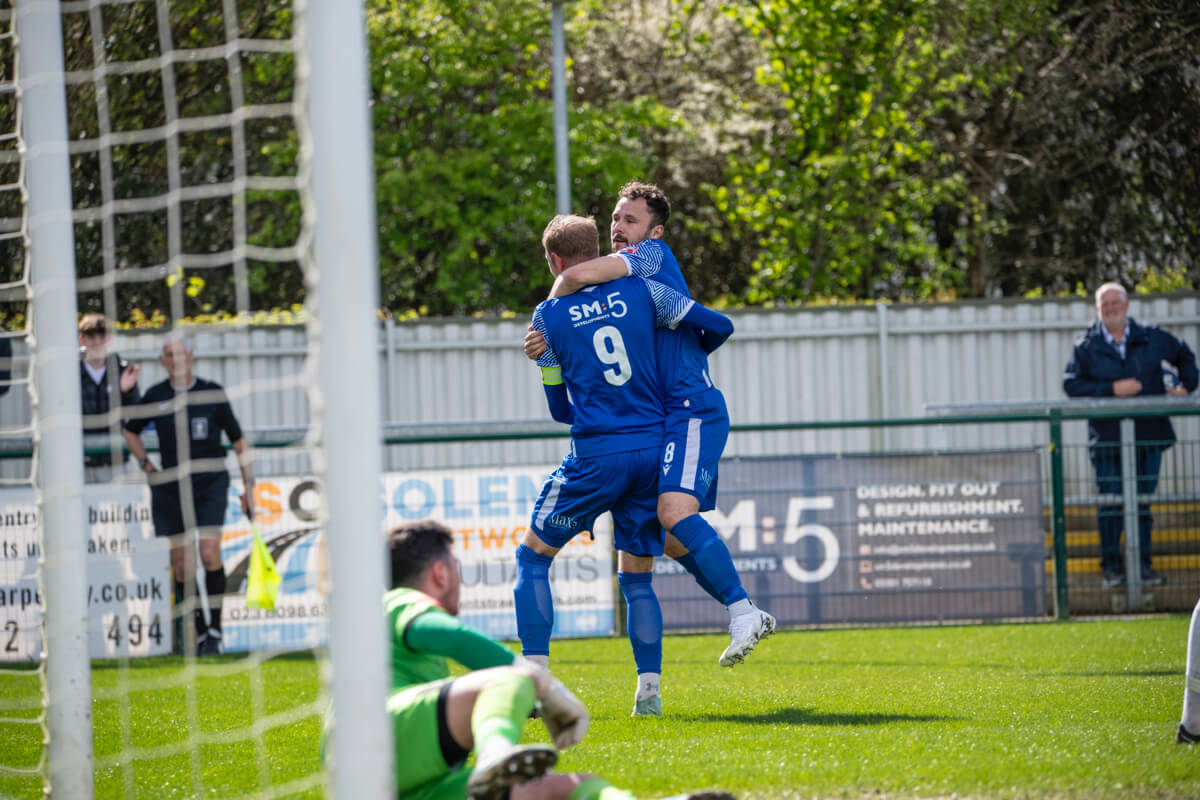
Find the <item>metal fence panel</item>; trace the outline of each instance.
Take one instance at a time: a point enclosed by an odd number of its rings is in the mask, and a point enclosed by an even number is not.
[[[726,394],[733,424],[919,417],[926,403],[1012,401],[1062,398],[1061,377],[1075,337],[1096,318],[1091,300],[1076,298],[732,311],[737,331],[712,358],[712,377]],[[385,421],[408,424],[548,421],[537,370],[520,353],[528,320],[515,317],[506,319],[461,319],[381,324],[376,343],[385,370],[381,388]],[[204,328],[195,335],[196,373],[224,384],[245,428],[305,427],[309,408],[303,387],[313,377],[304,372],[305,336],[302,326],[254,328]],[[1044,425],[830,429],[745,434],[731,438],[728,456],[748,456],[798,453],[1023,447],[1046,443]],[[403,469],[557,462],[566,448],[564,438],[390,447],[385,467]],[[1200,341],[1200,296],[1185,294],[1133,298],[1131,314],[1144,322],[1159,323],[1195,347]],[[142,389],[166,376],[157,360],[162,332],[121,331],[114,349],[142,366]],[[27,424],[32,415],[27,391],[19,385],[0,402],[0,426]],[[303,472],[309,468],[296,453],[263,455],[270,471]],[[1200,419],[1188,418],[1176,423],[1181,438],[1200,438]],[[1067,425],[1066,445],[1086,441],[1084,422]],[[26,377],[25,342],[16,341],[16,380]],[[1166,481],[1176,468],[1169,461],[1163,472]]]
[[[924,418],[926,404],[1061,401],[1061,376],[1075,337],[1095,318],[1090,301],[1053,299],[895,306],[867,306],[735,311],[736,334],[712,359],[712,375],[727,396],[734,425],[763,427],[732,434],[726,453],[729,458],[861,453],[956,452],[1033,447],[1045,455],[1050,436],[1046,423],[966,424],[870,425],[769,429],[774,424]],[[385,419],[418,430],[459,422],[458,432],[540,425],[551,428],[537,371],[520,352],[527,321],[514,318],[381,324],[375,343],[385,368],[381,389]],[[306,338],[302,327],[204,328],[195,334],[196,373],[224,384],[243,426],[257,436],[276,429],[304,430],[308,421]],[[1200,557],[1200,416],[1175,417],[1179,443],[1166,453],[1155,503],[1155,567],[1170,577],[1167,587],[1153,587],[1154,608],[1180,608],[1193,603]],[[1094,476],[1086,454],[1086,423],[1075,419],[1064,424],[1064,459],[1067,502],[1067,555],[1072,611],[1119,611],[1121,593],[1106,591],[1099,585]],[[557,464],[567,447],[566,429],[562,436],[392,445],[386,449],[386,469],[399,471]],[[1200,294],[1134,298],[1132,314],[1144,322],[1158,323],[1196,347],[1200,342]],[[0,422],[10,439],[27,434],[31,414],[26,343],[17,340],[14,388],[0,401]],[[142,390],[166,376],[157,359],[164,332],[121,332],[114,347],[123,357],[142,365]],[[257,455],[260,476],[309,474],[314,468],[302,450],[262,448]],[[29,475],[29,459],[5,459],[0,467],[6,479]]]

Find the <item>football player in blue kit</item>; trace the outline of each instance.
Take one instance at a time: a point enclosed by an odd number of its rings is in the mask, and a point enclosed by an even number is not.
[[[597,517],[611,510],[618,558],[618,582],[628,605],[628,629],[639,677],[634,714],[660,715],[659,680],[662,656],[662,615],[651,581],[654,557],[663,554],[663,533],[657,518],[659,470],[665,409],[655,329],[688,326],[698,347],[712,351],[733,332],[732,321],[664,285],[630,276],[541,303],[534,312],[532,325],[548,344],[538,361],[550,411],[555,420],[571,424],[571,450],[544,485],[534,506],[530,529],[517,551],[518,577],[514,593],[519,635],[524,657],[547,664],[554,612],[548,574],[554,555],[578,533],[591,531]],[[545,254],[553,274],[598,254],[597,226],[590,218],[559,215],[549,223],[542,238]]]
[[[714,386],[708,374],[707,355],[691,328],[657,331],[656,346],[663,375],[666,416],[657,516],[667,532],[665,552],[689,571],[704,590],[727,607],[730,615],[730,643],[718,660],[723,667],[740,664],[759,641],[774,632],[775,619],[750,601],[722,538],[699,513],[715,508],[718,463],[729,434],[729,416],[722,392]],[[611,218],[610,233],[614,253],[565,268],[557,277],[550,297],[561,297],[587,285],[598,285],[630,274],[651,279],[691,296],[679,264],[668,245],[660,239],[671,210],[665,194],[655,185],[633,181],[622,187]],[[526,337],[525,354],[535,358],[542,344],[536,330]]]

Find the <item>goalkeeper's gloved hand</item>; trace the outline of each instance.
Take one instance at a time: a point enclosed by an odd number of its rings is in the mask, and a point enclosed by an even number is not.
[[[586,707],[565,686],[559,679],[552,678],[551,686],[540,700],[540,704],[543,720],[557,749],[566,749],[581,741],[587,729],[590,719]]]

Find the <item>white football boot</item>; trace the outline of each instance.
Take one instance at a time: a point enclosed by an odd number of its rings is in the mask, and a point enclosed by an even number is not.
[[[743,662],[759,641],[775,631],[775,620],[773,616],[754,606],[750,612],[733,617],[729,625],[730,643],[719,659],[720,665],[730,667]]]

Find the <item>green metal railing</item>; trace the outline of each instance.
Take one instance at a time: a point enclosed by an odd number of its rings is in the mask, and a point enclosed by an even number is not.
[[[1152,398],[1079,399],[1050,402],[975,404],[926,404],[926,411],[940,424],[988,424],[1022,422],[1046,422],[1049,427],[1049,457],[1051,472],[1051,522],[1055,584],[1055,617],[1063,621],[1070,616],[1067,576],[1066,507],[1064,481],[1062,424],[1067,420],[1121,419],[1121,461],[1126,489],[1121,496],[1095,498],[1101,502],[1107,500],[1124,505],[1125,531],[1137,530],[1137,503],[1151,498],[1137,496],[1134,462],[1135,441],[1133,420],[1140,417],[1169,416],[1200,416],[1200,402],[1191,397],[1162,397]],[[1139,608],[1142,603],[1142,588],[1139,570],[1130,570],[1126,590],[1128,608]],[[1126,535],[1126,563],[1138,563],[1138,536]]]

